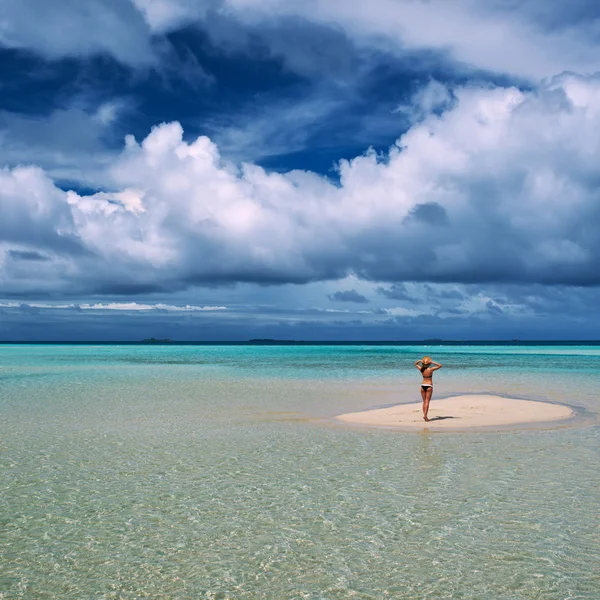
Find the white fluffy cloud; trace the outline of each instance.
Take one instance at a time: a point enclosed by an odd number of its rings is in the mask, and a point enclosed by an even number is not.
[[[129,136],[125,149],[110,168],[104,193],[86,196],[59,190],[42,170],[30,166],[0,172],[0,284],[12,294],[36,291],[119,293],[180,289],[193,285],[242,281],[262,283],[301,282],[341,278],[350,273],[377,281],[533,282],[595,285],[599,283],[600,238],[596,226],[600,212],[598,183],[600,142],[595,133],[600,127],[600,78],[562,75],[527,93],[513,88],[469,86],[453,90],[455,103],[441,115],[431,114],[413,126],[384,157],[371,152],[340,164],[340,184],[309,172],[271,173],[253,164],[239,167],[223,161],[215,144],[204,136],[188,144],[178,123],[158,125],[141,144]]]

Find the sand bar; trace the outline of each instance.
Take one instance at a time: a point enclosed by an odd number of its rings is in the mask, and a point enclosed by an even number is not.
[[[569,407],[550,403],[507,398],[491,395],[462,395],[439,400],[432,399],[429,411],[429,423],[423,420],[421,403],[407,404],[339,415],[336,419],[350,424],[407,429],[417,429],[442,430],[484,427],[495,427],[552,422],[568,419],[573,416],[573,411]]]

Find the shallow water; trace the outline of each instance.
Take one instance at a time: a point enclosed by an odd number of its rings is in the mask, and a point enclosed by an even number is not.
[[[600,429],[593,420],[600,409],[600,349],[591,347],[491,347],[283,346],[0,346],[1,475],[0,598],[127,598],[494,599],[589,600],[600,598],[600,479]],[[417,400],[419,375],[411,363],[426,352],[445,365],[436,376],[436,396],[484,392],[568,403],[587,411],[593,425],[545,430],[439,434],[359,430],[329,425],[319,418],[377,405]]]

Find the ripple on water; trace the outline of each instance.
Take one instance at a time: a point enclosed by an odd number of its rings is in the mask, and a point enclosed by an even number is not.
[[[132,367],[126,374],[85,371],[0,390],[3,425],[0,457],[2,566],[0,573],[0,598],[181,598],[476,599],[597,600],[600,583],[600,519],[597,508],[600,429],[464,434],[448,436],[404,435],[323,427],[288,419],[290,413],[339,412],[339,402],[357,403],[342,384],[305,380],[195,379],[171,367],[152,378]]]

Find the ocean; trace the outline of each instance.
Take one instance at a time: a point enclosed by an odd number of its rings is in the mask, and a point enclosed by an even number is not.
[[[0,345],[0,488],[0,599],[176,598],[187,599],[385,599],[598,600],[600,589],[600,347],[579,345],[77,345],[17,345]],[[335,414],[419,400],[419,375],[412,363],[426,353],[441,363],[433,400],[458,394],[485,393],[567,404],[578,414],[572,423],[510,430],[431,433],[353,428],[333,421]]]

